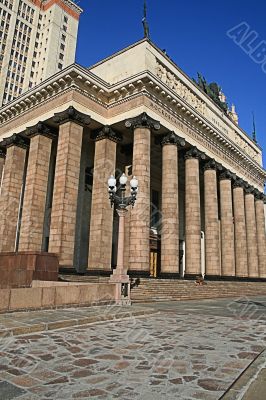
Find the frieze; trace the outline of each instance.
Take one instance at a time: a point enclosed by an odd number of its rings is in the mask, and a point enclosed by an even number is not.
[[[212,138],[208,136],[203,132],[199,130],[196,126],[192,126],[192,129],[190,128],[181,121],[177,118],[181,118],[180,114],[179,116],[174,116],[172,110],[167,111],[164,109],[162,104],[160,105],[156,103],[150,98],[149,107],[163,117],[173,124],[178,128],[185,134],[195,139],[195,140],[206,148],[215,153],[227,162],[234,165],[236,169],[241,170],[242,174],[252,181],[261,186],[264,182],[263,178],[261,178],[259,173],[258,173],[253,170],[253,173],[250,173],[250,165],[246,169],[241,160],[237,161],[232,153],[228,150],[222,147],[220,143],[216,142],[214,137]]]
[[[173,73],[167,68],[157,60],[156,69],[156,73],[157,77],[171,89],[175,92],[192,107],[203,115],[207,114],[206,113],[206,104],[196,95]]]

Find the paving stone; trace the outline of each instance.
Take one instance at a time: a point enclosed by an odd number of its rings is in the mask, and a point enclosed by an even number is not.
[[[2,381],[0,381],[0,393],[1,397],[0,398],[4,400],[8,400],[16,398],[19,396],[20,396],[27,392],[26,391],[13,385],[8,382]]]

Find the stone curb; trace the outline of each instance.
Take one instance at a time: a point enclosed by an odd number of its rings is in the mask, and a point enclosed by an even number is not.
[[[132,311],[129,308],[129,311],[122,311],[116,314],[93,316],[83,317],[75,319],[60,320],[46,323],[33,324],[29,326],[20,326],[9,329],[0,329],[0,345],[1,343],[1,339],[17,336],[25,335],[33,333],[41,332],[45,332],[55,330],[77,326],[82,326],[90,324],[106,322],[112,322],[121,320],[125,319],[129,319],[133,317],[143,317],[159,313],[157,310],[148,309],[144,310],[140,310]]]
[[[229,388],[218,400],[240,400],[244,398],[246,393],[250,387],[253,382],[255,382],[261,370],[265,366],[266,360],[266,350],[263,350],[248,366],[240,375],[236,380]],[[255,396],[254,399],[255,400]]]

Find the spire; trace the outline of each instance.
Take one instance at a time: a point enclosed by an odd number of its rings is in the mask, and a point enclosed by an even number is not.
[[[256,132],[255,117],[254,112],[252,113],[253,117],[253,127],[252,138],[255,143],[257,143]]]
[[[142,22],[144,30],[144,37],[148,39],[150,39],[149,24],[148,26],[147,17],[147,4],[146,0],[144,0],[144,10]]]

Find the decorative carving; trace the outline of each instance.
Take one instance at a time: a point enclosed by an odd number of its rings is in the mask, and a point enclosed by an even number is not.
[[[157,60],[156,73],[160,80],[166,84],[169,88],[173,90],[189,104],[203,115],[206,113],[205,103],[196,95],[179,79],[162,64]]]
[[[146,128],[146,127],[151,129],[158,130],[160,129],[160,122],[155,120],[148,116],[146,112],[143,112],[143,113],[136,117],[130,119],[125,122],[125,126],[128,128],[134,128],[132,129],[141,128]]]
[[[47,125],[40,121],[35,125],[31,127],[26,128],[26,133],[27,137],[31,138],[37,135],[42,135],[51,138],[51,139],[55,137],[55,136],[51,131],[51,130]]]
[[[71,121],[83,126],[85,126],[89,125],[91,121],[91,117],[85,114],[84,114],[77,110],[72,106],[69,107],[69,108],[62,112],[56,113],[53,118],[53,122],[60,124],[58,125]]]
[[[233,183],[233,188],[243,188],[244,190],[245,184],[245,183],[243,179],[237,177],[235,181]]]
[[[255,190],[255,189],[254,187],[250,185],[246,182],[244,187],[245,193],[246,194],[254,194]]]
[[[223,168],[222,164],[216,162],[215,159],[211,159],[207,160],[207,161],[204,166],[204,170],[212,170],[214,169],[218,171],[222,171],[223,169]]]
[[[117,143],[121,141],[123,136],[113,130],[109,125],[105,125],[101,130],[96,131],[91,134],[91,139],[98,141],[104,139],[108,139]]]
[[[6,157],[6,153],[4,148],[0,148],[0,158],[5,158]],[[1,144],[2,146],[2,143]]]
[[[162,141],[161,139],[161,144],[162,146],[167,145],[175,145],[178,147],[184,147],[186,142],[185,143],[185,139],[182,138],[177,135],[176,135],[174,131],[172,131],[163,136]]]
[[[1,144],[2,146],[7,148],[13,146],[21,147],[22,148],[27,149],[29,146],[30,141],[29,140],[27,137],[21,134],[17,134],[15,132],[13,135],[7,138],[4,138]]]
[[[219,179],[222,180],[235,180],[236,178],[236,174],[232,173],[230,170],[226,169],[219,175]]]
[[[257,189],[255,189],[254,192],[255,200],[259,201],[260,200],[264,201],[265,203],[265,195]]]
[[[185,155],[185,159],[197,158],[197,159],[201,160],[205,160],[206,158],[206,157],[205,153],[201,152],[198,148],[194,146],[189,150],[187,151]]]

